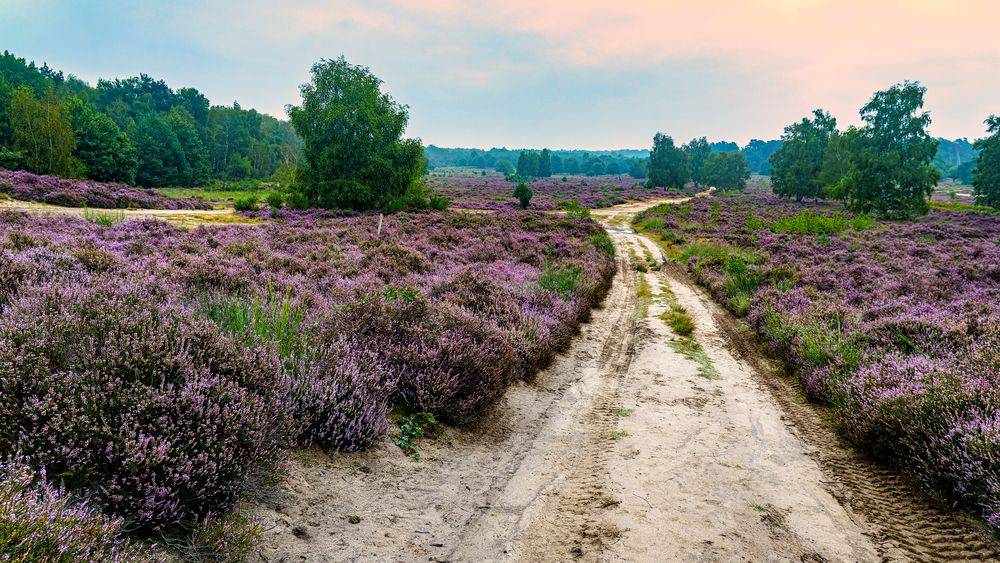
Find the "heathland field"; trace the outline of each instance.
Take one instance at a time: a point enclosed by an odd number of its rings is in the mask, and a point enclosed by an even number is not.
[[[898,36],[881,41],[870,64],[786,60],[770,75],[752,43],[773,36],[798,49],[804,41],[780,29],[739,42],[738,55],[685,78],[692,61],[643,68],[640,60],[660,50],[689,57],[730,32],[713,26],[660,49],[677,31],[664,24],[618,37],[626,10],[609,5],[491,9],[503,34],[455,17],[453,4],[348,7],[322,2],[274,4],[265,0],[224,10],[226,25],[215,25],[216,5],[198,12],[211,33],[172,13],[174,2],[125,9],[133,28],[106,34],[131,48],[88,54],[83,67],[130,68],[142,47],[135,30],[157,41],[153,65],[186,77],[197,68],[216,94],[232,99],[234,85],[252,75],[239,94],[283,104],[282,119],[144,75],[89,82],[5,52],[0,56],[0,560],[23,563],[373,561],[998,561],[1000,548],[1000,116],[989,115],[981,139],[933,137],[922,83],[905,81],[875,92],[847,127],[825,109],[789,116],[807,93],[837,107],[886,68],[913,70],[878,57],[949,70],[939,99],[953,105],[941,130],[979,132],[985,101],[969,92],[994,91],[981,75],[964,85],[954,68],[981,34],[952,32],[932,56],[905,52]],[[372,70],[340,56],[301,66],[299,93],[270,91],[303,56],[313,56],[326,32],[375,59],[422,112],[410,127],[410,107],[395,100]],[[822,2],[782,7],[767,20],[815,22],[884,21],[879,34],[906,28],[907,17],[885,18],[873,4],[847,19]],[[67,22],[102,23],[77,4],[45,19],[46,43],[58,44]],[[0,16],[0,37],[18,37],[26,14],[49,10],[48,3],[19,3]],[[447,44],[428,47],[418,39],[423,27],[444,31],[456,21],[466,22]],[[939,14],[927,39],[959,16],[997,22],[982,7]],[[226,35],[264,16],[269,24],[249,48]],[[703,127],[747,143],[697,136],[684,143],[655,129],[668,122],[687,137]],[[525,139],[569,140],[583,148],[517,148]],[[744,30],[768,2],[732,9]],[[710,84],[745,59],[757,62],[729,83]],[[494,46],[508,32],[517,36],[516,62]],[[436,65],[457,53],[476,64],[454,71]],[[472,143],[473,148],[435,146],[417,134]],[[839,83],[835,73],[863,67],[867,75]],[[811,82],[789,94],[777,76]],[[637,140],[649,149],[590,149]],[[653,21],[661,2],[638,10]],[[773,115],[790,122],[777,137]],[[185,36],[165,44],[181,21]]]

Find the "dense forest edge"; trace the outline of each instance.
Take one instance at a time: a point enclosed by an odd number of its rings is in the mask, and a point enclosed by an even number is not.
[[[269,181],[282,185],[291,182],[303,156],[303,143],[290,122],[242,106],[235,101],[230,105],[213,105],[203,93],[192,87],[171,88],[166,82],[144,74],[128,78],[100,79],[95,87],[76,77],[5,51],[0,57],[0,168],[28,170],[35,173],[156,188],[205,186],[214,182]],[[648,149],[589,150],[551,150],[551,174],[593,176],[625,174],[644,179]],[[493,169],[504,174],[516,171],[522,154],[540,154],[540,149],[476,148],[446,148],[428,144],[424,150],[425,168],[430,171],[450,167]],[[933,162],[941,177],[962,185],[970,182],[978,152],[969,139],[941,139]],[[782,146],[782,141],[753,139],[741,147],[733,141],[710,141],[711,152],[743,154],[752,173],[766,175],[771,171],[770,156]]]

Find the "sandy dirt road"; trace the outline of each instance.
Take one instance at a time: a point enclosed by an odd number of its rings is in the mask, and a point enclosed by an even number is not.
[[[254,510],[267,529],[259,556],[262,561],[828,561],[987,560],[998,554],[994,540],[973,519],[935,506],[891,474],[860,459],[841,444],[820,410],[806,404],[792,384],[775,379],[737,325],[677,269],[636,273],[636,262],[662,262],[659,248],[620,221],[642,207],[602,213],[617,247],[619,271],[605,303],[562,355],[533,380],[513,386],[488,417],[469,429],[446,429],[421,445],[421,462],[405,457],[388,439],[369,451],[344,456],[308,451],[295,454],[283,495]],[[659,316],[673,302],[693,315],[698,353],[678,345],[678,338]]]
[[[191,229],[201,225],[212,224],[252,224],[258,222],[247,218],[232,209],[202,210],[131,209],[127,210],[70,208],[39,203],[14,200],[1,200],[0,205],[0,211],[7,210],[25,212],[42,215],[66,214],[83,217],[88,214],[108,216],[117,219],[127,220],[145,218],[154,218],[161,219],[179,227]]]

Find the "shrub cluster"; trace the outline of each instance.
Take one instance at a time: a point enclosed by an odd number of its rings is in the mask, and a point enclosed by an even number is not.
[[[632,200],[636,201],[679,196],[680,192],[663,188],[651,188],[629,176],[618,176],[543,178],[533,180],[526,186],[531,209],[542,210],[555,210],[574,204],[585,209],[606,208]],[[512,209],[520,205],[517,194],[513,195],[518,183],[512,179],[492,175],[488,176],[431,176],[428,180],[428,187],[439,196],[449,198],[452,206],[457,208],[497,210]]]
[[[120,538],[122,520],[104,516],[90,508],[72,502],[64,491],[37,480],[32,470],[21,460],[0,461],[0,560],[22,562],[73,563],[84,561],[98,561],[112,563],[138,563],[149,560],[142,549]]]
[[[86,207],[116,209],[136,208],[149,209],[196,209],[203,210],[212,209],[211,205],[201,199],[193,198],[176,199],[165,196],[153,190],[135,188],[119,183],[105,183],[86,180],[67,179],[55,176],[38,175],[23,171],[12,171],[0,169],[0,193],[7,193],[14,199],[75,208]]]
[[[201,520],[228,511],[249,478],[277,461],[282,447],[287,444],[287,394],[276,359],[264,349],[239,344],[220,335],[212,323],[196,320],[190,311],[171,302],[167,293],[133,281],[98,279],[87,285],[47,285],[22,291],[0,318],[0,451],[20,450],[26,462],[92,498],[95,503],[128,519],[133,525],[157,531],[184,521]]]
[[[387,412],[397,406],[455,423],[467,423],[482,415],[513,380],[528,377],[548,362],[607,291],[614,272],[613,247],[602,230],[590,221],[529,212],[482,216],[425,212],[387,216],[351,216],[281,209],[277,219],[258,226],[212,226],[188,232],[151,219],[103,225],[67,216],[36,217],[7,211],[0,222],[0,455],[20,450],[26,463],[144,533],[178,533],[227,511],[280,458],[282,449],[297,443],[348,451],[367,447],[387,434]]]
[[[686,263],[694,275],[737,315],[743,315],[781,357],[797,370],[811,395],[834,405],[848,434],[872,452],[899,465],[932,489],[979,508],[990,525],[1000,528],[1000,468],[995,457],[1000,448],[997,417],[1000,410],[1000,246],[1000,217],[976,212],[933,211],[926,217],[910,223],[876,222],[867,217],[845,215],[840,206],[787,204],[764,194],[656,209],[637,223],[669,243],[672,255]]]

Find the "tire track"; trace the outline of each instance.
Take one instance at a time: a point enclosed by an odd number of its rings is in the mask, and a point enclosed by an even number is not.
[[[619,388],[627,373],[635,352],[636,324],[634,313],[636,305],[635,277],[627,250],[619,237],[615,237],[620,280],[624,286],[623,301],[615,304],[616,319],[601,347],[598,362],[600,378],[589,408],[583,416],[568,448],[564,479],[550,494],[557,499],[543,517],[538,518],[528,530],[524,538],[523,561],[551,561],[553,557],[572,557],[589,561],[597,560],[606,542],[617,539],[622,532],[602,521],[601,512],[620,503],[609,491],[607,462],[618,421],[616,410],[620,405]]]
[[[768,363],[755,336],[740,328],[735,318],[710,299],[705,298],[729,348],[741,359],[751,366],[758,382],[767,389],[786,415],[788,424],[811,449],[810,453],[828,479],[825,484],[830,493],[863,524],[885,560],[896,561],[1000,561],[1000,544],[983,523],[967,512],[957,510],[931,499],[912,482],[891,469],[861,455],[852,453],[847,443],[836,432],[834,418],[829,408],[804,401],[804,393],[797,381]],[[704,296],[685,270],[676,264],[668,265],[668,273],[675,282],[685,284]]]

